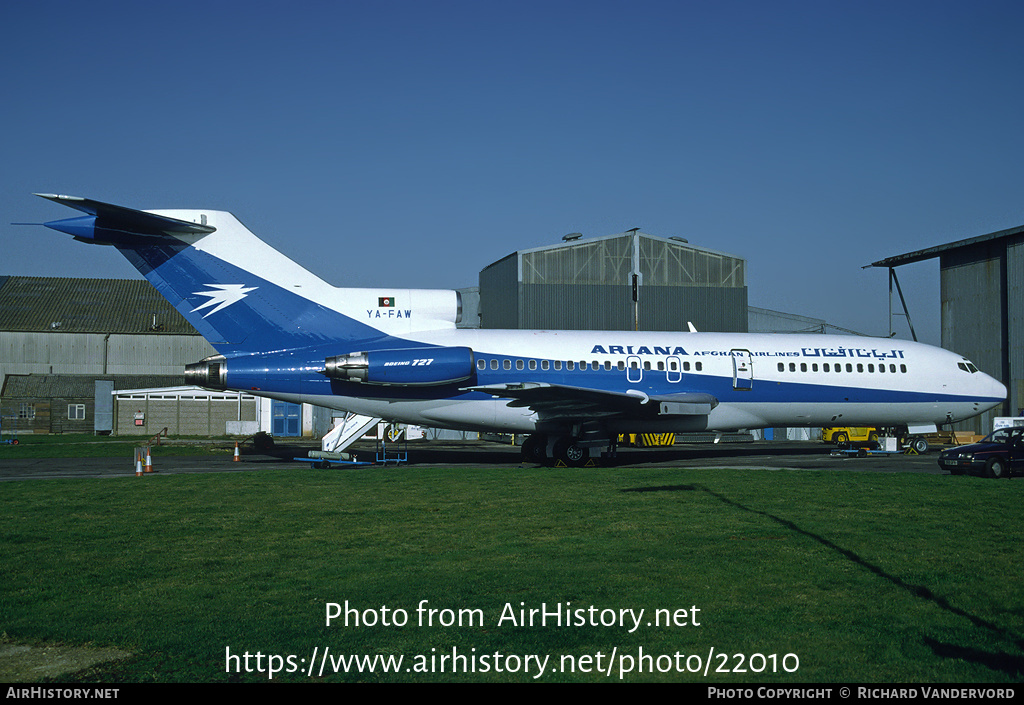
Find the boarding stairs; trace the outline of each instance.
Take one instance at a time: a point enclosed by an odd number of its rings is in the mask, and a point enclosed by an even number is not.
[[[322,439],[322,449],[318,451],[308,451],[308,458],[321,461],[321,467],[329,467],[330,461],[339,462],[352,460],[350,454],[344,452],[351,444],[360,438],[371,428],[380,422],[382,418],[350,413],[337,421],[335,425]]]

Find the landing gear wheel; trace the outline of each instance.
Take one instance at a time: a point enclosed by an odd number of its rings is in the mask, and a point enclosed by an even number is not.
[[[523,461],[533,463],[544,464],[547,459],[546,449],[547,443],[547,436],[540,434],[531,434],[524,442],[522,446],[522,457]]]
[[[915,452],[919,454],[923,454],[928,451],[929,446],[928,441],[924,438],[919,437],[911,439],[911,446]]]
[[[589,458],[589,449],[585,447],[578,445],[574,439],[567,437],[563,437],[556,442],[553,449],[553,456],[556,461],[560,461],[568,467],[581,467],[586,463]]]

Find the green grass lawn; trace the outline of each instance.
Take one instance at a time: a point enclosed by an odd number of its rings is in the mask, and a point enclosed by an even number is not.
[[[74,679],[108,681],[193,681],[266,680],[270,654],[280,657],[274,680],[303,681],[314,655],[403,655],[402,672],[332,673],[329,661],[322,680],[531,681],[539,669],[527,656],[548,657],[542,681],[614,681],[634,661],[625,681],[772,682],[965,682],[1020,681],[1024,659],[1024,562],[1018,534],[1024,482],[933,475],[826,472],[663,469],[575,470],[374,468],[362,470],[289,470],[97,480],[53,480],[4,483],[0,523],[0,630],[8,640],[37,644],[89,644],[132,651],[133,657],[79,672]],[[598,624],[523,626],[500,616],[541,607],[593,611],[597,620],[644,609],[640,627]],[[360,611],[360,625],[325,620],[328,603],[346,604]],[[228,651],[265,670],[226,674]],[[658,609],[685,616],[686,626],[653,625]],[[420,625],[417,607],[423,602],[449,624]],[[475,657],[478,673],[450,673],[452,665],[468,666],[451,655]],[[646,673],[635,673],[641,652],[649,656]]]

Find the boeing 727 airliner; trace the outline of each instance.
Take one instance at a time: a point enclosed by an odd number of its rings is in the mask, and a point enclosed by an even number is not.
[[[618,433],[723,431],[781,426],[876,425],[932,428],[974,416],[1000,404],[1007,394],[1004,386],[960,356],[942,349],[901,340],[825,335],[456,329],[462,309],[457,291],[339,288],[328,284],[258,239],[230,213],[210,210],[135,210],[78,197],[38,194],[87,214],[44,224],[84,242],[115,246],[219,352],[186,368],[186,380],[204,387],[236,390],[295,403],[308,403],[390,421],[464,430],[528,433],[523,453],[532,460],[557,459],[568,465],[582,465],[592,447],[613,446]]]

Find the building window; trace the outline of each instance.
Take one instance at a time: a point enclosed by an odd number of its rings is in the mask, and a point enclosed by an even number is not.
[[[35,405],[31,403],[20,403],[19,407],[18,418],[21,419],[35,419]]]
[[[86,419],[86,408],[84,404],[68,404],[68,420],[76,420],[81,421]]]

